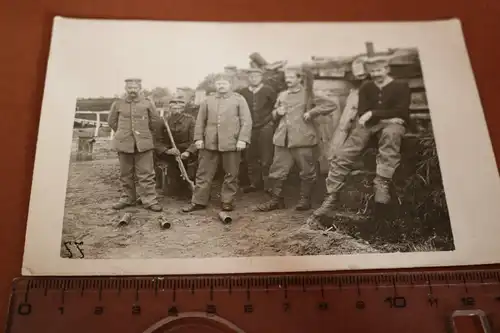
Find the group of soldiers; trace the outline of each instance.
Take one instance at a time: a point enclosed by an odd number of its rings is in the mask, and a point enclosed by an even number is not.
[[[279,93],[263,82],[263,71],[257,68],[249,68],[249,86],[234,92],[232,85],[233,77],[226,73],[219,73],[215,79],[216,92],[208,95],[201,103],[196,118],[185,112],[187,100],[175,96],[169,103],[169,116],[164,120],[158,113],[153,102],[141,95],[141,79],[126,79],[127,98],[116,101],[111,107],[108,123],[115,132],[112,145],[118,153],[122,194],[114,209],[120,209],[140,203],[147,209],[158,212],[162,210],[156,195],[155,164],[159,161],[166,163],[172,191],[191,196],[189,204],[181,210],[185,213],[205,209],[209,203],[213,180],[221,164],[224,174],[220,195],[222,211],[234,210],[235,197],[239,189],[240,166],[243,158],[247,162],[250,184],[241,189],[245,193],[262,191],[269,199],[255,207],[255,211],[265,212],[284,208],[283,186],[292,168],[298,166],[300,181],[300,198],[295,209],[302,211],[311,210],[311,196],[317,177],[317,158],[315,153],[319,140],[313,120],[316,116],[329,114],[337,110],[338,104],[326,96],[315,96],[313,105],[308,103],[308,93],[303,83],[304,73],[300,67],[287,67],[284,71],[287,89]],[[377,167],[374,182],[374,201],[385,205],[391,200],[389,186],[401,159],[400,146],[409,121],[410,89],[407,83],[391,77],[388,60],[383,58],[370,58],[365,63],[369,78],[359,88],[358,112],[350,134],[330,158],[329,172],[326,181],[327,193],[321,205],[311,215],[312,221],[321,227],[321,217],[334,213],[338,209],[339,195],[354,164],[373,136],[378,139]],[[179,167],[179,158],[195,185],[192,192],[182,179]]]

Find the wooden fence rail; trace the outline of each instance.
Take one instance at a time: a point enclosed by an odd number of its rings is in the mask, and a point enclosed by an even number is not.
[[[82,125],[89,124],[95,125],[94,136],[97,137],[101,127],[106,128],[110,127],[107,121],[102,121],[100,115],[108,115],[110,111],[87,111],[81,110],[83,111],[75,111],[75,117],[74,122],[82,124]],[[80,114],[90,114],[95,115],[95,120],[89,119],[78,118],[77,115]],[[165,112],[163,108],[156,109],[159,111],[161,116],[163,117]],[[114,131],[111,129],[109,138],[112,139],[114,135]]]

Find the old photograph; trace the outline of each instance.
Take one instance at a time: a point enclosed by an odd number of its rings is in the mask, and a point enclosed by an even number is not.
[[[457,232],[460,210],[453,214],[449,198],[456,200],[454,209],[466,209],[464,193],[450,192],[457,174],[442,165],[467,167],[461,160],[443,161],[448,139],[459,145],[454,133],[440,130],[436,118],[462,121],[453,109],[457,98],[475,98],[474,91],[465,91],[456,80],[461,75],[436,66],[441,41],[450,36],[447,32],[428,38],[413,25],[404,25],[280,24],[184,23],[76,20],[58,18],[61,30],[54,30],[46,84],[60,89],[41,112],[62,114],[56,127],[39,134],[38,162],[44,140],[64,140],[65,150],[52,149],[51,154],[65,155],[52,161],[59,164],[41,178],[61,177],[31,199],[31,204],[46,205],[56,197],[50,193],[60,184],[65,184],[56,228],[43,229],[43,233],[51,235],[52,258],[40,258],[79,265],[82,261],[91,273],[93,260],[141,260],[161,260],[164,272],[186,272],[180,266],[199,259],[271,258],[328,258],[323,269],[340,268],[330,264],[337,258],[348,257],[345,265],[365,268],[355,257],[398,255],[442,253],[441,259],[458,250]],[[445,60],[454,70],[468,73],[466,48]],[[485,163],[494,194],[498,194],[498,173],[493,158]],[[31,215],[29,223],[42,224],[44,217]],[[447,80],[445,87],[433,79],[440,76]],[[456,40],[461,40],[460,30],[451,29]],[[492,203],[485,192],[483,201],[486,206]],[[62,275],[73,271],[59,266]],[[441,42],[444,56],[451,54]],[[470,117],[481,115],[480,106]],[[176,258],[174,270],[167,262]],[[486,151],[491,150],[490,142],[484,141]],[[27,245],[37,242],[28,236]],[[491,204],[493,215],[499,210]],[[284,268],[298,270],[308,266]],[[232,271],[254,270],[248,267]]]

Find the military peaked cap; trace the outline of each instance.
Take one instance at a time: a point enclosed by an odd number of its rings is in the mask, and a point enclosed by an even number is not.
[[[214,80],[215,81],[227,81],[231,83],[233,79],[233,76],[226,73],[219,73],[215,75]]]
[[[389,57],[385,56],[375,56],[371,57],[368,57],[365,61],[365,65],[366,65],[373,68],[373,67],[377,67],[388,66],[390,61]]]
[[[304,70],[302,66],[298,65],[291,65],[284,67],[284,72],[287,73],[287,72],[296,74],[301,75],[305,74],[304,73]]]
[[[139,85],[142,81],[142,79],[134,77],[130,78],[126,78],[125,81],[126,82],[128,83],[129,82],[139,83]]]
[[[249,74],[256,73],[262,74],[265,72],[262,69],[258,68],[250,68],[245,71]]]

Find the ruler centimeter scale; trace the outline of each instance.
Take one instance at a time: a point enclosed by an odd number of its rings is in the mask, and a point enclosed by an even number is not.
[[[49,333],[118,332],[124,333],[209,332],[239,332],[243,333],[266,332],[402,332],[406,333],[471,332],[500,332],[500,270],[456,270],[445,271],[382,273],[328,273],[215,276],[149,277],[135,277],[21,278],[14,281],[10,302],[6,333],[45,332]]]

